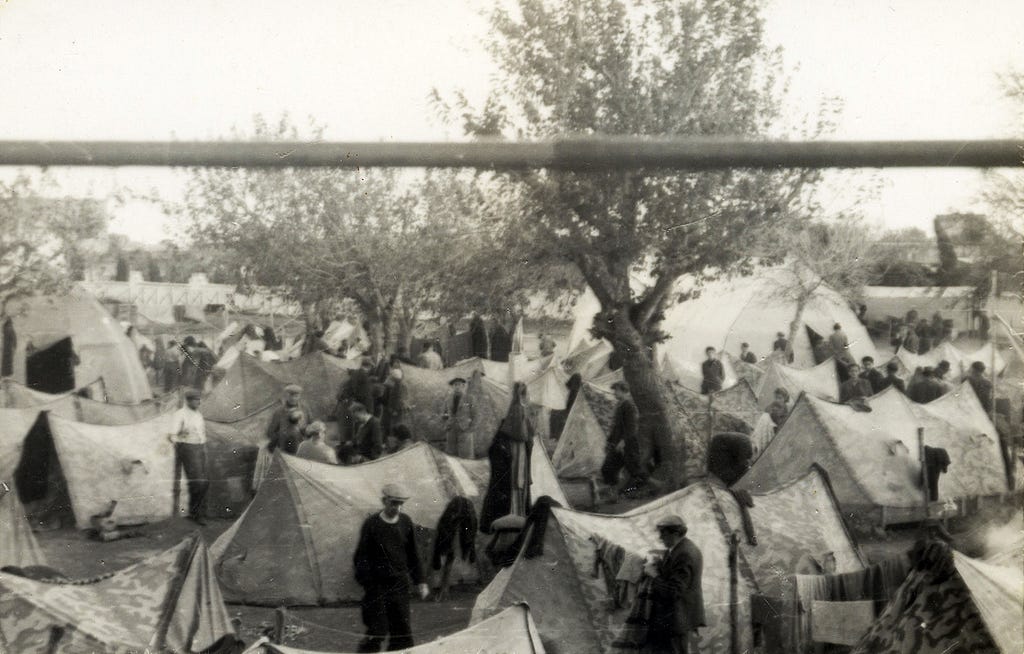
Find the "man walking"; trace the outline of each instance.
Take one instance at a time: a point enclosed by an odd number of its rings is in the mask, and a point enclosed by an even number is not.
[[[624,466],[629,476],[628,481],[629,487],[639,488],[646,482],[648,475],[639,438],[639,415],[638,410],[631,397],[629,387],[623,382],[615,382],[612,387],[617,403],[613,417],[612,425],[606,441],[606,456],[600,471],[604,482],[619,489],[626,489],[625,483],[620,483],[619,477]]]
[[[660,562],[648,562],[644,567],[645,573],[652,578],[650,627],[648,641],[652,654],[688,654],[689,638],[701,627],[706,625],[702,593],[702,554],[695,544],[686,537],[687,527],[682,518],[676,515],[668,515],[657,522],[658,537],[668,550]]]
[[[174,496],[178,498],[180,473],[183,469],[189,493],[188,518],[200,525],[206,525],[204,516],[205,499],[209,485],[207,466],[205,421],[199,410],[201,399],[199,391],[192,389],[185,391],[185,404],[173,415],[171,432],[168,437],[175,447]]]
[[[410,498],[408,492],[397,483],[389,483],[384,487],[382,495],[383,510],[367,518],[362,526],[359,540],[354,556],[355,579],[365,589],[361,612],[367,633],[358,646],[358,652],[379,652],[387,637],[388,651],[401,650],[413,647],[409,599],[411,590],[410,579],[416,585],[420,598],[425,600],[429,593],[415,541],[415,530],[411,519],[401,511],[402,504]]]

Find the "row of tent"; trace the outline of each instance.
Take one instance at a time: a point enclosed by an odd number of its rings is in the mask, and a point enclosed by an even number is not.
[[[72,581],[61,578],[36,579],[9,572],[0,572],[0,651],[39,654],[54,652],[196,652],[211,651],[238,641],[214,571],[214,562],[198,533],[169,549],[112,574],[93,579]],[[525,654],[542,654],[545,650],[528,608],[522,604],[510,607],[473,626],[410,650],[413,654],[496,654],[512,651]],[[253,644],[246,652],[273,654],[300,654],[307,651],[261,640]]]

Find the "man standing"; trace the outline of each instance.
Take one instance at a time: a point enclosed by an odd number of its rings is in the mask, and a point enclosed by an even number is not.
[[[724,368],[722,363],[717,357],[716,351],[714,347],[707,347],[705,352],[707,357],[702,364],[702,378],[701,394],[709,394],[721,390],[724,382]]]
[[[184,358],[183,350],[175,340],[171,340],[168,345],[163,358],[162,367],[163,389],[166,394],[173,391],[180,385],[182,376],[182,365]]]
[[[868,382],[872,390],[872,394],[876,394],[888,386],[885,382],[885,377],[878,369],[874,368],[874,359],[870,356],[866,356],[862,358],[863,370],[860,374],[860,377]]]
[[[484,359],[488,357],[488,339],[485,325],[481,317],[474,311],[469,326],[472,356]]]
[[[839,402],[845,404],[857,400],[865,399],[873,395],[872,387],[868,381],[860,376],[860,367],[855,363],[851,363],[848,368],[849,378],[841,384]]]
[[[832,333],[828,338],[829,349],[832,355],[839,361],[845,360],[850,358],[847,352],[849,345],[849,341],[847,336],[843,330],[841,324],[835,322]]]
[[[629,387],[623,382],[615,382],[612,387],[617,403],[613,417],[612,425],[606,441],[606,455],[601,470],[602,479],[607,484],[619,487],[624,487],[619,481],[621,470],[625,467],[629,476],[628,483],[634,488],[642,486],[648,477],[648,472],[643,462],[643,456],[639,438],[639,412],[631,398]]]
[[[450,455],[462,458],[475,458],[475,446],[471,430],[475,416],[475,408],[465,393],[467,385],[465,378],[457,377],[449,381],[450,391],[443,408],[442,419],[446,436],[446,452]]]
[[[686,537],[687,527],[682,518],[676,515],[668,515],[657,522],[658,537],[668,550],[660,562],[647,562],[644,567],[645,573],[652,578],[650,627],[648,641],[652,654],[688,654],[689,639],[701,626],[706,626],[702,592],[702,554],[698,547]]]
[[[336,418],[339,428],[341,440],[343,442],[351,439],[354,433],[354,419],[349,410],[350,404],[354,402],[359,403],[372,410],[374,403],[373,382],[371,378],[371,372],[373,365],[369,357],[362,357],[359,369],[351,371],[348,378],[339,390],[337,398]]]
[[[757,358],[755,354],[750,351],[749,343],[745,342],[741,344],[740,359],[742,361],[749,364],[757,364]]]
[[[411,519],[401,512],[402,504],[409,499],[409,493],[397,483],[389,483],[384,487],[382,495],[383,510],[367,518],[362,525],[359,541],[354,556],[355,580],[365,589],[361,612],[367,633],[358,646],[358,652],[379,652],[387,637],[388,651],[403,650],[413,647],[409,599],[411,591],[410,580],[416,585],[420,598],[425,599],[429,594],[415,540],[415,530]]]
[[[777,359],[782,358],[780,359],[790,364],[793,360],[793,356],[789,349],[789,342],[783,332],[777,332],[776,339],[773,343],[772,350],[772,356]]]
[[[274,413],[269,422],[266,434],[271,452],[280,447],[288,454],[295,454],[305,429],[311,418],[310,410],[301,399],[302,387],[295,384],[289,384],[284,389],[284,395],[283,404]]]
[[[985,368],[984,362],[976,361],[971,364],[967,378],[968,383],[970,384],[987,415],[991,415],[993,395],[993,388],[992,383],[984,376]]]
[[[185,404],[173,415],[171,432],[168,439],[174,444],[175,454],[175,470],[174,477],[175,497],[178,497],[178,481],[182,468],[186,477],[189,495],[188,518],[200,525],[206,525],[204,517],[205,499],[209,485],[207,466],[205,421],[199,410],[201,399],[199,391],[189,388],[185,393]]]
[[[374,460],[380,457],[383,452],[384,445],[380,421],[369,413],[368,409],[359,403],[353,403],[350,410],[355,420],[355,429],[353,443],[356,452],[360,458],[360,462]]]

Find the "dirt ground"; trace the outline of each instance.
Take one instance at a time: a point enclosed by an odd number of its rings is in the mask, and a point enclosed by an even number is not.
[[[38,533],[37,537],[50,565],[70,578],[87,578],[116,571],[172,547],[197,529],[196,524],[184,519],[174,519],[137,528],[134,537],[105,543],[90,539],[82,532],[72,529]],[[362,634],[362,624],[358,605],[325,608],[292,608],[287,610],[284,644],[305,649],[328,651],[355,651]],[[424,643],[467,627],[478,588],[456,588],[452,593],[451,599],[443,603],[414,600],[412,606],[412,621],[416,643]],[[248,645],[256,641],[264,630],[274,625],[274,607],[228,605],[229,614],[241,620],[240,636]],[[230,526],[231,520],[210,520],[208,525],[199,529],[208,545]]]

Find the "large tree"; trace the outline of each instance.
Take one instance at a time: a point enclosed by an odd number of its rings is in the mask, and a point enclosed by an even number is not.
[[[461,95],[441,111],[460,120],[470,135],[530,139],[568,135],[725,136],[758,138],[767,134],[779,116],[779,53],[766,45],[760,2],[752,0],[655,0],[643,3],[620,0],[555,1],[517,0],[512,9],[492,12],[489,49],[500,70],[489,98],[481,108],[472,108]],[[504,176],[508,193],[517,194],[520,209],[505,216],[510,229],[539,256],[574,263],[602,305],[592,330],[595,336],[609,340],[619,355],[641,417],[641,431],[660,452],[662,479],[681,485],[687,476],[686,455],[667,412],[670,393],[656,373],[652,346],[667,336],[658,329],[664,309],[681,275],[730,270],[747,260],[750,243],[767,224],[795,217],[809,173],[804,171],[766,172],[735,170],[694,174],[646,170],[597,172],[539,170]],[[643,290],[631,287],[631,275],[640,269],[652,280]]]
[[[106,227],[107,217],[101,203],[95,201],[61,196],[52,180],[19,175],[9,182],[0,181],[0,316],[6,316],[9,302],[21,297],[67,290],[74,279],[80,279],[89,260],[81,244],[99,235]]]

